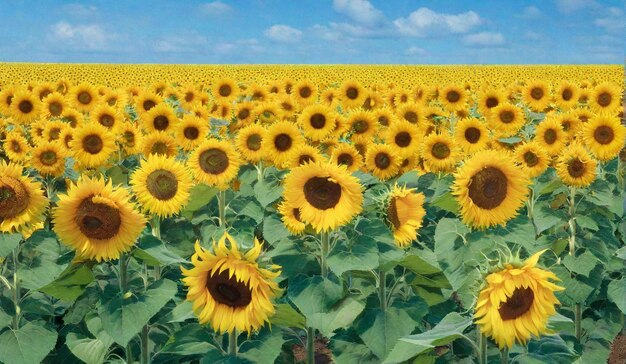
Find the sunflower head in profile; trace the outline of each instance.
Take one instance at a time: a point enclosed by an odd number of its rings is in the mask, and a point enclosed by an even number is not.
[[[492,150],[487,150],[476,153],[457,169],[454,182],[451,188],[460,206],[460,212],[464,223],[474,228],[483,229],[495,225],[504,225],[509,220],[517,215],[517,211],[525,202],[530,181],[521,168],[516,166],[513,159],[507,154]]]
[[[309,163],[291,170],[284,180],[284,200],[287,205],[300,207],[300,220],[309,223],[317,232],[333,230],[347,223],[362,210],[362,188],[357,178],[350,175],[345,167],[325,162]]]
[[[299,235],[303,233],[306,227],[306,223],[303,222],[300,213],[300,208],[291,205],[283,201],[278,207],[278,210],[281,215],[281,219],[284,225],[291,234],[295,235]]]
[[[583,130],[583,140],[585,145],[599,161],[607,161],[617,156],[624,145],[626,134],[626,128],[620,123],[620,119],[614,116],[602,115],[597,115],[584,125]]]
[[[115,139],[114,135],[102,125],[95,123],[89,123],[77,128],[74,133],[70,146],[74,156],[84,167],[95,168],[104,165],[113,152],[116,150]]]
[[[583,146],[578,143],[573,143],[565,149],[557,159],[556,168],[557,174],[564,184],[569,186],[584,187],[589,186],[594,180],[596,176],[596,169],[597,163],[585,149]]]
[[[346,143],[339,143],[333,147],[330,160],[332,164],[341,165],[345,166],[347,170],[351,173],[356,171],[360,169],[363,164],[363,157],[353,145]]]
[[[266,269],[260,267],[257,261],[262,251],[262,246],[255,237],[254,247],[245,253],[239,251],[236,241],[226,232],[217,243],[213,243],[213,253],[201,247],[198,241],[195,245],[195,252],[191,259],[193,265],[191,269],[180,268],[184,277],[182,280],[188,289],[187,300],[193,303],[193,310],[201,324],[210,324],[214,331],[221,333],[229,333],[234,331],[251,333],[261,328],[275,312],[272,300],[281,292],[276,281],[281,272],[279,266],[273,265]]]
[[[516,341],[523,345],[533,336],[537,337],[549,332],[547,326],[549,317],[556,313],[554,306],[560,303],[553,293],[565,289],[549,281],[559,279],[550,271],[537,267],[538,259],[547,250],[541,250],[522,262],[517,258],[512,258],[486,276],[484,287],[479,294],[474,315],[476,323],[483,334],[493,339],[500,348],[511,348]]]
[[[514,151],[515,160],[519,163],[528,177],[533,178],[542,174],[549,166],[551,159],[545,150],[536,142],[525,142],[517,147]]]
[[[402,158],[396,154],[392,146],[385,144],[369,144],[365,152],[365,167],[377,178],[382,181],[388,180],[398,174],[402,162]]]
[[[7,164],[3,161],[0,161],[0,233],[10,233],[19,232],[23,234],[30,232],[41,224],[45,217],[45,213],[49,203],[48,199],[44,196],[42,184],[29,177],[23,176],[23,167],[19,165],[11,163]]]
[[[11,115],[15,121],[26,124],[31,122],[40,116],[41,101],[37,97],[27,90],[19,90],[13,95],[10,107]]]
[[[422,225],[422,220],[426,213],[423,206],[424,202],[424,195],[415,191],[414,189],[408,189],[404,187],[394,186],[388,196],[386,204],[386,216],[392,228],[394,240],[398,247],[405,248],[409,246],[411,242],[417,239],[418,232]]]
[[[241,161],[239,156],[233,145],[228,141],[213,139],[209,139],[198,146],[190,155],[187,164],[196,180],[205,184],[223,189],[227,188],[228,184],[237,176],[240,167]]]
[[[316,141],[321,141],[327,138],[334,130],[336,117],[333,111],[329,108],[320,104],[315,104],[306,107],[299,116],[298,121],[304,131],[304,135],[311,140]]]
[[[531,109],[535,111],[540,112],[544,111],[551,101],[551,97],[549,89],[546,83],[542,81],[531,81],[526,87],[523,91],[522,96],[524,101]]]
[[[52,176],[57,177],[62,175],[65,170],[65,157],[64,152],[65,150],[57,140],[52,142],[45,142],[41,143],[34,148],[33,148],[31,156],[31,166],[35,169],[43,176]]]
[[[192,181],[188,171],[183,164],[172,158],[156,155],[151,155],[145,160],[141,162],[141,166],[135,171],[130,180],[133,192],[140,204],[146,212],[162,217],[167,217],[177,214],[188,201]]]
[[[127,251],[134,245],[136,240],[146,225],[146,218],[136,210],[136,206],[131,201],[131,196],[124,187],[113,187],[111,182],[106,183],[103,179],[95,179],[84,177],[70,187],[67,193],[59,196],[59,202],[53,212],[54,229],[60,240],[75,250],[80,255],[97,261],[118,259],[121,253]]]
[[[611,83],[606,82],[598,85],[595,87],[589,96],[588,102],[591,109],[597,112],[603,112],[611,115],[621,108],[621,88]]]

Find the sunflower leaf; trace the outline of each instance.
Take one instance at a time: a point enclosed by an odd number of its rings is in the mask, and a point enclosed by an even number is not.
[[[21,253],[20,263],[22,263],[20,270],[20,275],[23,287],[29,289],[39,289],[49,284],[59,277],[69,264],[73,254],[64,246],[58,243],[55,233],[48,231],[41,230],[34,233],[25,243]]]
[[[205,184],[199,184],[191,188],[190,192],[189,203],[185,207],[181,213],[182,216],[189,220],[190,220],[194,213],[199,210],[206,205],[217,195],[218,189],[209,186]]]
[[[621,280],[615,280],[609,283],[607,290],[607,294],[610,300],[613,301],[622,312],[622,313],[626,314],[626,278],[622,278]]]
[[[56,280],[45,286],[39,290],[58,299],[66,301],[73,301],[80,296],[85,289],[94,279],[91,269],[84,265],[72,265],[65,270]]]
[[[9,363],[33,364],[41,362],[55,346],[58,336],[57,332],[30,322],[16,330],[12,329],[5,330],[0,337],[0,362]]]
[[[359,336],[372,352],[382,360],[388,354],[395,345],[398,339],[411,333],[417,325],[405,310],[392,307],[390,307],[384,311],[377,309],[366,310],[356,323],[356,329]]]
[[[17,247],[22,238],[22,235],[18,233],[10,234],[4,233],[0,233],[0,258],[5,257],[11,253],[15,247]]]

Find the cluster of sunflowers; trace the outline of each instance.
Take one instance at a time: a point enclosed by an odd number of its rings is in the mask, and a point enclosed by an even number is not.
[[[517,215],[527,201],[532,181],[552,166],[565,186],[589,187],[602,164],[618,156],[626,138],[626,129],[620,122],[622,88],[610,82],[515,82],[506,87],[461,85],[404,87],[346,81],[339,85],[287,79],[266,84],[239,84],[231,79],[215,79],[209,84],[154,83],[147,87],[113,88],[65,80],[20,86],[3,86],[0,90],[0,154],[4,160],[0,165],[0,232],[18,232],[27,237],[38,229],[53,229],[60,241],[76,251],[76,260],[115,261],[132,248],[149,223],[156,234],[161,220],[177,216],[189,201],[193,185],[204,184],[219,190],[220,223],[228,225],[223,213],[226,190],[238,191],[240,169],[249,164],[257,169],[260,182],[270,168],[285,172],[283,200],[276,207],[291,234],[321,234],[320,264],[323,277],[327,275],[328,234],[352,222],[361,213],[365,186],[358,177],[367,174],[389,185],[379,209],[399,249],[411,246],[418,238],[425,214],[425,194],[396,182],[406,172],[454,176],[451,192],[458,204],[460,217],[467,226],[479,230],[505,224]],[[253,248],[243,253],[234,238],[227,233],[208,251],[197,241],[190,269],[182,268],[188,297],[201,324],[209,323],[216,332],[257,331],[276,311],[272,303],[279,293],[279,266],[260,267],[258,260],[264,246],[255,239]],[[548,318],[555,313],[555,291],[563,289],[549,281],[558,279],[552,272],[536,267],[542,250],[524,261],[512,257],[486,276],[484,289],[478,294],[475,315],[481,331],[503,348],[546,332]],[[127,160],[138,161],[127,186],[113,184],[106,176],[108,168]],[[63,180],[67,189],[55,196],[54,185]]]

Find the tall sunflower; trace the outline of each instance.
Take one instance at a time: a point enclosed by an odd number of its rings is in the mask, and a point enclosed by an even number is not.
[[[190,168],[196,180],[211,186],[216,186],[222,189],[226,189],[231,180],[237,176],[241,163],[239,155],[233,146],[229,141],[223,141],[215,139],[209,139],[196,148],[190,155],[186,165]]]
[[[549,280],[559,280],[554,273],[537,267],[539,257],[547,250],[543,250],[534,254],[522,263],[516,258],[512,259],[486,276],[484,288],[479,293],[474,315],[476,323],[483,334],[494,339],[500,349],[513,347],[515,340],[523,345],[533,336],[537,337],[548,332],[547,326],[549,317],[556,313],[554,306],[560,303],[553,293],[565,289],[554,284]]]
[[[146,218],[136,210],[136,206],[131,201],[131,196],[124,187],[113,187],[111,182],[106,182],[102,179],[83,177],[69,188],[67,194],[60,194],[57,206],[53,211],[54,230],[61,241],[75,250],[80,256],[98,261],[118,259],[121,253],[128,251],[135,243],[146,224]]]
[[[194,268],[188,269],[180,267],[184,277],[182,280],[188,289],[187,300],[193,303],[193,310],[201,324],[209,323],[215,332],[222,333],[237,331],[250,333],[261,328],[275,312],[273,300],[280,292],[276,279],[280,274],[280,267],[273,265],[266,269],[260,267],[257,261],[262,251],[262,246],[255,237],[253,248],[244,253],[238,251],[237,243],[227,232],[217,243],[213,242],[213,253],[203,249],[197,240],[195,247],[195,252],[191,259]]]
[[[622,125],[617,117],[605,115],[597,115],[584,125],[583,130],[583,140],[587,148],[592,152],[595,157],[601,161],[607,161],[617,156],[624,145],[626,134],[626,128]]]
[[[323,162],[309,163],[291,170],[284,180],[284,198],[286,204],[300,207],[301,221],[309,223],[317,232],[333,230],[347,223],[359,213],[361,212],[363,199],[361,186],[357,178],[350,175],[345,167]]]
[[[515,166],[513,159],[509,155],[493,150],[479,151],[459,167],[454,175],[455,181],[451,188],[459,204],[463,222],[480,230],[495,225],[503,225],[517,214],[517,210],[524,204],[528,193],[529,179],[520,168]]]
[[[6,164],[4,161],[0,161],[0,233],[9,233],[18,232],[23,233],[28,232],[39,225],[44,220],[44,216],[49,203],[48,199],[44,196],[42,184],[29,177],[23,176],[23,167],[19,165],[11,163]]]
[[[101,166],[106,163],[111,154],[116,150],[115,139],[109,130],[99,124],[93,123],[89,123],[76,129],[73,135],[73,139],[70,143],[71,150],[75,158],[85,167],[94,168]]]
[[[417,239],[418,232],[422,225],[422,220],[426,213],[423,206],[424,202],[424,195],[415,191],[414,189],[408,189],[405,187],[394,186],[388,196],[386,206],[386,216],[392,228],[395,242],[399,247],[404,248],[408,247],[412,241]]]
[[[594,180],[596,176],[596,169],[597,163],[590,155],[583,146],[577,143],[573,143],[564,151],[561,154],[557,160],[556,167],[557,174],[564,184],[571,186],[582,187],[589,186]]]

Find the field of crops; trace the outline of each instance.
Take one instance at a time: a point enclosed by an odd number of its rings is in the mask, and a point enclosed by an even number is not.
[[[616,66],[329,66],[64,65],[58,64],[0,64],[0,363],[331,363],[623,363],[626,359],[626,255],[625,184],[624,67]]]

